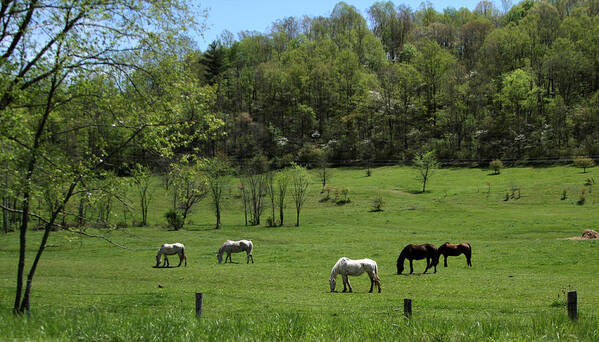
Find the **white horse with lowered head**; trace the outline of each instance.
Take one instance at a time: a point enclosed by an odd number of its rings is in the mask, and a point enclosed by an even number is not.
[[[160,248],[156,256],[156,263],[155,268],[159,267],[161,259],[164,254],[164,263],[161,267],[169,267],[170,265],[168,260],[167,255],[173,255],[178,254],[180,260],[177,266],[178,267],[180,266],[183,260],[185,260],[185,266],[187,266],[187,259],[185,253],[185,246],[181,243],[174,243],[172,244],[164,243]]]
[[[358,276],[365,272],[369,275],[371,282],[369,293],[372,293],[375,283],[378,287],[378,292],[381,293],[380,279],[378,275],[378,267],[376,262],[370,259],[365,259],[353,260],[342,256],[337,262],[332,269],[329,281],[331,293],[335,291],[336,283],[336,278],[338,274],[341,274],[344,288],[342,292],[346,292],[349,286],[349,292],[352,292],[352,288],[348,278],[349,275]]]
[[[225,263],[227,263],[227,259],[232,263],[231,253],[246,252],[247,256],[247,261],[248,265],[251,257],[251,263],[254,263],[254,259],[252,253],[253,249],[253,245],[252,241],[248,240],[241,240],[237,241],[227,240],[219,249],[217,254],[217,258],[219,265],[222,261],[222,256],[225,252],[227,255],[225,259]]]

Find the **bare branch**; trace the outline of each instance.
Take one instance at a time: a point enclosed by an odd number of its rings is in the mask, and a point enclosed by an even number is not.
[[[113,245],[123,249],[129,250],[129,248],[125,246],[119,244],[113,241],[102,235],[98,235],[86,233],[87,232],[79,230],[75,230],[68,228],[64,228],[64,230],[74,233],[89,237],[102,239]]]

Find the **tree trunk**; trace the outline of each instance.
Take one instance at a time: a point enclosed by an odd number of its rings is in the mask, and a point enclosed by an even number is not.
[[[147,200],[147,195],[145,190],[144,190],[141,196],[141,200],[142,220],[142,226],[146,226],[147,224],[147,213],[148,209]]]
[[[296,227],[298,227],[300,223],[300,208],[298,207],[296,211],[297,211]]]
[[[17,314],[22,313],[21,308],[21,297],[22,293],[26,246],[26,236],[28,224],[31,190],[30,183],[33,177],[33,173],[36,167],[37,156],[40,146],[40,141],[48,118],[51,112],[51,107],[55,92],[58,85],[56,74],[52,79],[52,81],[45,106],[45,110],[37,128],[32,147],[25,178],[25,186],[23,193],[22,221],[20,227],[20,241],[18,266],[17,283],[13,312]]]
[[[48,238],[58,214],[62,211],[66,204],[70,199],[79,181],[75,180],[70,186],[67,194],[64,199],[62,203],[56,210],[52,212],[50,219],[46,224],[44,234],[33,263],[28,274],[25,292],[23,296],[19,310],[19,313],[30,313],[30,295],[33,278],[35,274],[38,264],[42,254],[45,249]]]
[[[220,204],[221,203],[216,202],[215,204],[216,210],[216,216],[217,222],[216,220],[216,225],[215,229],[219,229],[221,224]]]
[[[6,162],[5,181],[5,191],[3,201],[4,208],[9,206],[8,189],[9,182],[8,171],[8,161]],[[3,209],[3,229],[5,234],[9,233],[8,232],[8,224],[9,226],[8,217],[9,213],[7,209]]]

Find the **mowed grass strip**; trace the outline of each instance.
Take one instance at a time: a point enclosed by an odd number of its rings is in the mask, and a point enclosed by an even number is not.
[[[599,241],[559,240],[581,234],[584,229],[597,229],[599,190],[587,189],[585,205],[575,204],[586,178],[593,177],[596,167],[584,174],[572,167],[508,168],[493,177],[487,169],[436,169],[424,194],[419,194],[415,170],[408,167],[384,167],[374,169],[371,178],[360,168],[333,169],[332,186],[349,188],[351,202],[344,205],[320,201],[322,196],[315,172],[308,199],[301,215],[301,227],[295,227],[295,211],[290,197],[287,205],[285,226],[276,228],[243,226],[243,211],[233,183],[228,193],[221,230],[212,230],[215,220],[208,198],[191,214],[190,222],[183,231],[166,231],[163,215],[171,202],[156,177],[149,227],[126,228],[111,232],[108,237],[130,248],[124,251],[97,239],[84,238],[61,232],[54,233],[39,267],[32,293],[33,317],[28,320],[10,319],[17,263],[18,237],[14,232],[0,238],[0,304],[3,312],[0,337],[39,340],[70,339],[84,333],[84,340],[153,340],[158,331],[179,339],[317,339],[375,339],[378,330],[380,339],[435,340],[448,333],[443,340],[512,339],[599,339]],[[414,261],[414,275],[396,275],[396,258],[407,243],[431,243],[437,246],[447,241],[472,243],[472,268],[467,267],[464,256],[448,258],[448,269],[441,261],[436,273],[422,275],[426,261]],[[332,265],[342,256],[356,259],[367,257],[377,261],[382,282],[382,294],[368,294],[368,276],[350,278],[354,294],[329,293],[328,280]],[[188,267],[153,269],[156,251],[163,242],[183,242],[187,247]],[[234,264],[217,265],[215,253],[225,239],[252,239],[256,264],[245,265],[245,253],[233,255]],[[564,293],[577,289],[581,317],[577,324],[567,321]],[[204,312],[201,322],[193,320],[194,292],[204,292]],[[42,233],[31,230],[28,243],[28,259],[30,263]],[[412,298],[414,314],[410,321],[402,318],[403,298]],[[384,212],[369,212],[378,193],[385,199]],[[520,198],[503,201],[513,188],[520,188]],[[349,331],[340,331],[339,324],[354,327]],[[270,215],[270,208],[264,208],[263,221]],[[564,188],[569,198],[560,200]],[[177,256],[172,257],[171,264],[179,262]]]

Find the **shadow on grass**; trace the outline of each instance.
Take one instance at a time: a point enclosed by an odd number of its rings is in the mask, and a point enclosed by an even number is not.
[[[187,226],[183,229],[180,230],[193,231],[210,231],[222,229],[222,225],[220,228],[216,228],[215,225],[211,224],[207,224],[209,225],[199,225]],[[168,230],[171,231],[173,230]]]
[[[421,190],[406,190],[405,192],[412,194],[418,195],[416,194],[422,194],[429,193],[429,191],[422,192]]]
[[[410,276],[414,276],[418,277],[423,276],[436,275],[433,273],[414,273],[410,274],[408,273],[396,274],[395,272],[395,275],[399,276],[403,276],[407,277]]]

